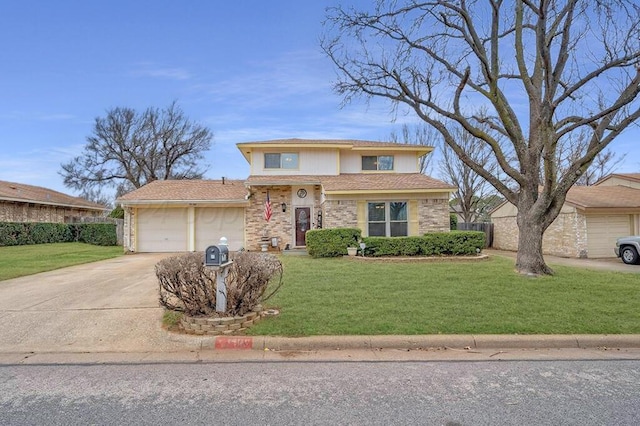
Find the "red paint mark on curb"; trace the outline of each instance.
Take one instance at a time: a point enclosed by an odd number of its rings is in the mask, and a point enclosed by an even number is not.
[[[253,343],[253,337],[217,337],[215,340],[215,349],[240,349],[244,350],[248,349],[252,349]]]

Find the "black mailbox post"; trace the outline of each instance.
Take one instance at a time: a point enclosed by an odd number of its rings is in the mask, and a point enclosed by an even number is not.
[[[205,266],[219,266],[227,264],[229,262],[228,253],[228,247],[223,245],[221,246],[210,246],[206,248],[205,253]]]

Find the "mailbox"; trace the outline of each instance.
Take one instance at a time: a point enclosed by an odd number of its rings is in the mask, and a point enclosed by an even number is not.
[[[205,266],[220,266],[229,263],[229,258],[228,247],[224,245],[217,246],[210,246],[206,248],[205,253]]]

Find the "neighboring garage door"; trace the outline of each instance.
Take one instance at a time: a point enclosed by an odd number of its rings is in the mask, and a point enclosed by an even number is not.
[[[195,247],[197,251],[204,251],[209,245],[217,245],[221,237],[226,237],[228,241],[229,250],[235,251],[244,246],[244,208],[218,207],[220,208],[196,208],[195,213]]]
[[[630,220],[629,215],[605,215],[591,216],[586,216],[587,224],[587,235],[588,257],[591,258],[614,257],[615,255],[613,251],[616,239],[620,237],[630,235]]]
[[[150,208],[137,210],[137,232],[136,239],[138,252],[179,252],[188,250],[187,237],[188,233],[187,208]]]

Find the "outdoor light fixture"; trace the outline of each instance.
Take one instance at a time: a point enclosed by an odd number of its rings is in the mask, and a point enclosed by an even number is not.
[[[287,206],[287,204],[283,202],[281,205],[282,209],[282,212],[286,212]]]

